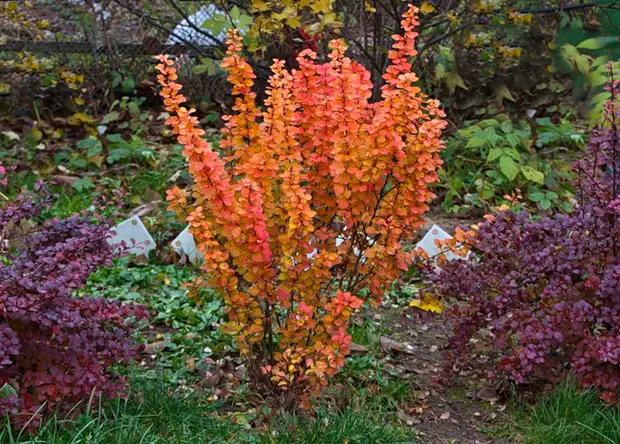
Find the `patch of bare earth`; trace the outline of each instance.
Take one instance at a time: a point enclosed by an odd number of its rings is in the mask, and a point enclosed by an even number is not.
[[[416,399],[399,411],[399,419],[410,427],[418,436],[420,442],[436,444],[451,443],[504,443],[517,442],[513,439],[499,438],[493,433],[507,420],[506,401],[500,394],[502,390],[498,383],[487,379],[487,373],[491,368],[484,354],[480,355],[480,365],[465,367],[448,376],[444,370],[444,362],[441,352],[448,340],[451,328],[439,319],[424,325],[418,320],[410,319],[401,312],[383,311],[379,314],[382,324],[388,328],[389,339],[383,338],[382,349],[392,355],[394,365],[403,377],[409,379],[416,390]],[[402,350],[396,350],[396,343],[403,345]]]

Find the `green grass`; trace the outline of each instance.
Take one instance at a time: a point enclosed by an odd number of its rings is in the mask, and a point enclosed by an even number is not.
[[[224,403],[206,403],[201,395],[195,394],[185,395],[171,392],[160,382],[144,381],[137,383],[128,401],[117,401],[98,405],[92,414],[85,414],[73,419],[53,418],[35,434],[29,435],[10,430],[6,424],[0,430],[0,443],[15,444],[34,443],[57,444],[116,444],[163,443],[172,444],[217,443],[286,444],[290,443],[323,444],[409,443],[414,442],[407,430],[390,425],[395,417],[394,412],[383,408],[371,398],[355,398],[348,408],[341,410],[323,405],[308,414],[296,415],[280,412],[266,428],[253,411],[224,415]]]
[[[150,382],[144,385],[126,401],[118,401],[96,406],[92,414],[84,414],[74,419],[51,418],[35,435],[29,436],[25,433],[13,432],[6,426],[0,433],[0,442],[9,444],[20,443],[72,444],[85,443],[91,444],[176,443],[195,443],[206,442],[213,443],[238,442],[243,430],[229,421],[220,421],[215,414],[220,404],[206,404],[196,395],[184,397],[170,393],[163,384]]]
[[[536,406],[521,412],[516,418],[515,433],[520,436],[520,441],[529,444],[563,444],[567,443],[582,444],[609,444],[620,443],[620,412],[618,408],[606,405],[600,400],[597,393],[592,390],[578,392],[576,384],[572,381],[561,384],[550,396],[541,399]]]
[[[369,313],[361,313],[359,316],[359,322],[352,323],[349,329],[349,333],[352,337],[352,341],[360,345],[364,346],[373,351],[378,352],[380,348],[380,337],[387,333],[386,329],[373,319]]]
[[[335,412],[324,408],[317,409],[316,418],[308,419],[302,419],[293,415],[280,415],[272,425],[269,442],[285,444],[290,443],[310,444],[345,443],[410,443],[414,442],[413,438],[406,430],[390,426],[390,419],[395,417],[394,411],[383,411],[375,401],[370,404],[362,403],[342,411]]]

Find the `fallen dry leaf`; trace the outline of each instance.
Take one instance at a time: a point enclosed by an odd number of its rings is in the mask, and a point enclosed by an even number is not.
[[[206,378],[199,384],[201,385],[208,389],[214,388],[219,382],[223,375],[222,371],[218,369],[215,373],[211,374],[207,371]]]
[[[147,354],[155,354],[161,351],[165,348],[165,342],[163,341],[160,341],[151,343],[145,345],[144,349],[144,353]]]
[[[59,185],[73,186],[74,184],[80,180],[80,178],[76,176],[61,175],[57,175],[52,179]]]
[[[380,346],[381,350],[385,353],[399,352],[409,354],[414,354],[413,349],[409,347],[404,344],[384,336],[380,337]]]
[[[156,200],[141,205],[132,210],[128,217],[136,216],[141,217],[146,215],[150,213],[157,206],[164,201],[161,200]]]
[[[421,420],[415,417],[408,415],[402,411],[398,411],[397,414],[398,419],[399,419],[404,422],[409,426],[419,424],[421,423]]]
[[[499,400],[499,396],[496,391],[496,390],[490,387],[483,387],[483,388],[479,390],[476,394],[476,398],[485,401],[490,402],[494,402],[498,400]]]
[[[369,349],[364,346],[351,342],[349,345],[349,351],[352,353],[360,354],[364,354],[368,353]]]

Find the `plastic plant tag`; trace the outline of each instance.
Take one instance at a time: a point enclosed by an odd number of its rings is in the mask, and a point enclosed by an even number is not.
[[[458,259],[463,259],[450,251],[442,250],[435,245],[435,240],[439,240],[442,241],[453,237],[440,227],[437,225],[433,225],[417,245],[418,248],[422,248],[431,259],[443,253],[447,261]],[[469,252],[467,256],[465,259],[469,259]]]
[[[124,251],[130,254],[143,255],[148,256],[148,253],[156,247],[155,241],[146,228],[138,216],[133,216],[113,228],[114,235],[107,241],[112,245],[119,244],[124,242],[126,247]]]
[[[197,249],[194,237],[190,232],[188,226],[172,241],[170,245],[175,252],[180,255],[186,255],[190,262],[195,264],[203,261],[203,256]]]

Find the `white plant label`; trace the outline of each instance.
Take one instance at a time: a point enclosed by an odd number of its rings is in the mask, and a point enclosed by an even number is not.
[[[114,234],[108,241],[111,245],[121,244],[121,242],[125,242],[127,253],[147,256],[149,252],[156,247],[155,241],[146,228],[141,220],[138,216],[133,216],[113,228]]]
[[[442,241],[454,238],[438,225],[433,225],[417,245],[417,247],[423,249],[430,258],[436,257],[443,252],[445,259],[449,261],[457,259],[464,259],[449,251],[443,250],[437,247],[435,243],[436,239]],[[469,254],[468,254],[465,259],[469,259]]]
[[[203,258],[202,254],[198,250],[193,236],[190,232],[188,226],[172,241],[171,246],[174,251],[181,256],[186,255],[190,261],[195,264],[202,262]]]

